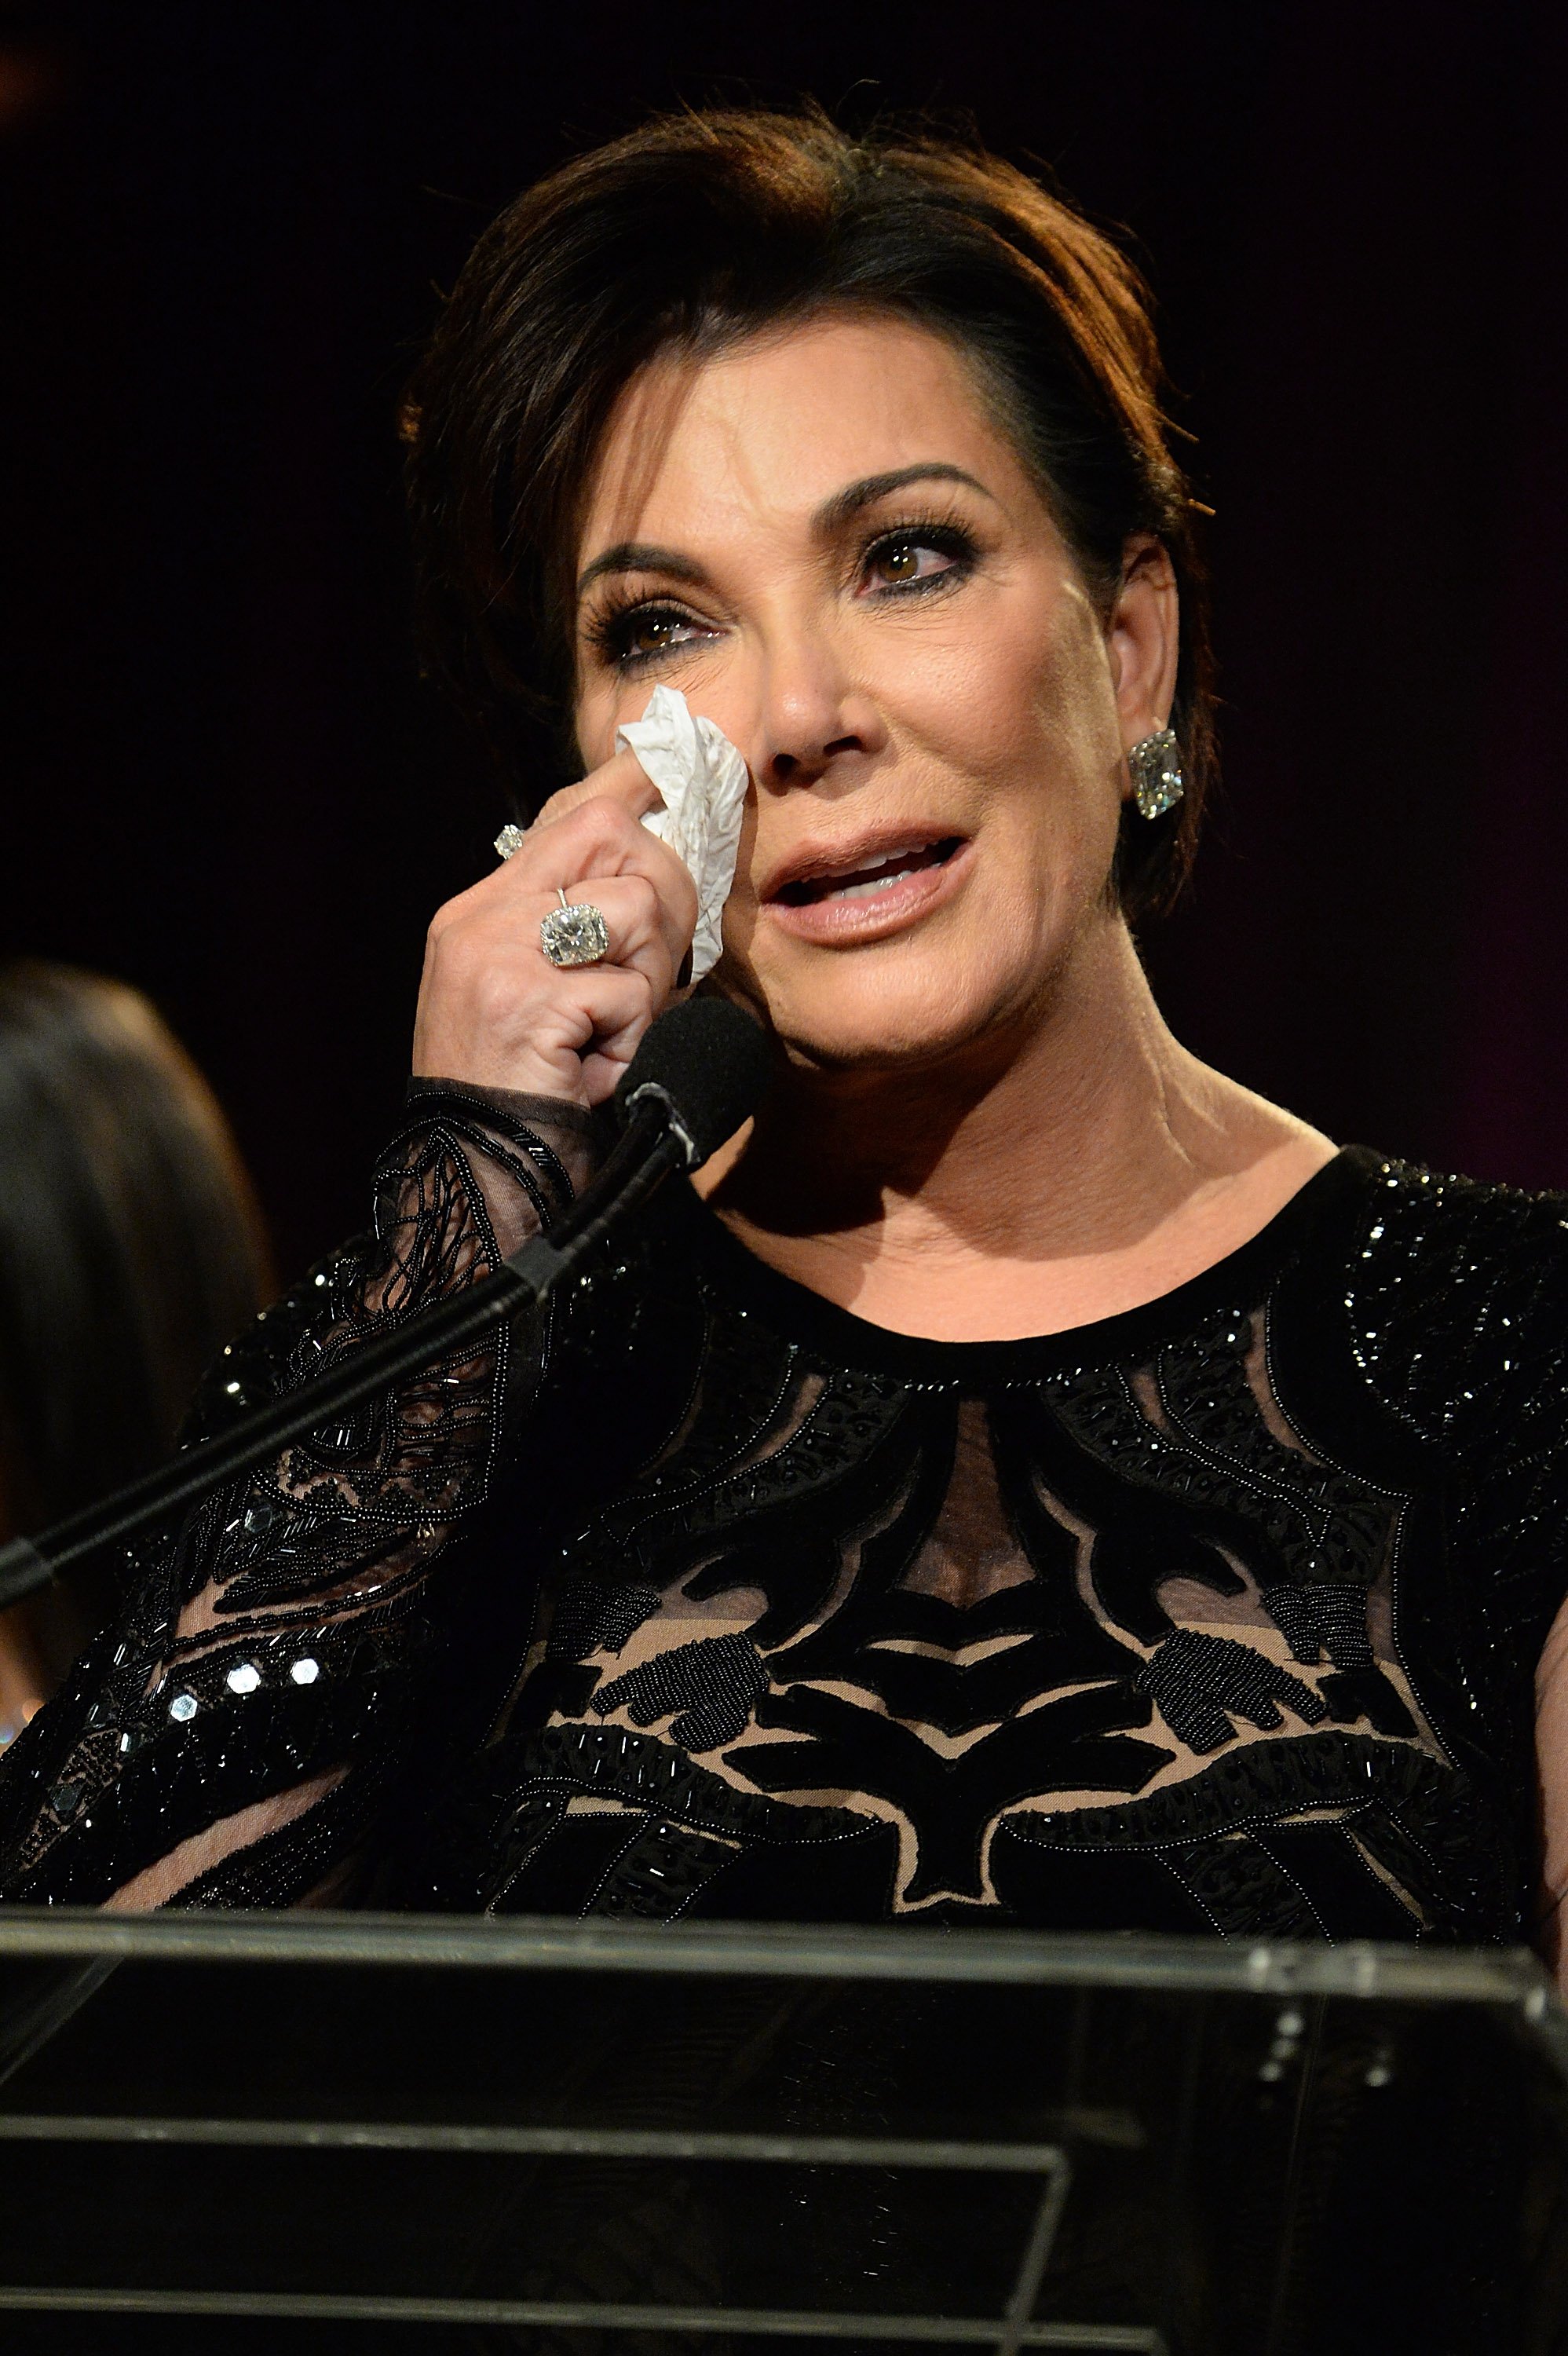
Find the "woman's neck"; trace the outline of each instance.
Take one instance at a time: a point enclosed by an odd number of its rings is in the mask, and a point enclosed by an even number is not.
[[[913,1072],[793,1072],[742,1148],[710,1167],[704,1191],[735,1236],[770,1264],[876,1323],[936,1339],[1002,1338],[1062,1329],[1136,1305],[1196,1274],[1255,1233],[1335,1151],[1326,1138],[1201,1065],[1175,1041],[1158,1012],[1124,923],[1106,916],[1082,936],[1042,1007],[951,1064]]]

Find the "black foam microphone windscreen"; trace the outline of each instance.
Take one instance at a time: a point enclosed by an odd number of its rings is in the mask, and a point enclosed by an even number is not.
[[[645,1093],[661,1098],[689,1146],[688,1167],[696,1168],[731,1136],[757,1108],[770,1077],[771,1054],[767,1034],[754,1019],[725,999],[699,996],[667,1011],[650,1028],[615,1092],[623,1119]]]

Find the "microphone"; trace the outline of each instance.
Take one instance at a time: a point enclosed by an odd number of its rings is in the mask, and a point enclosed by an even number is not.
[[[533,1237],[488,1277],[457,1297],[419,1312],[403,1326],[356,1350],[347,1363],[310,1379],[283,1399],[247,1414],[229,1431],[183,1451],[174,1461],[39,1534],[0,1546],[0,1611],[98,1551],[172,1519],[212,1491],[402,1378],[478,1340],[522,1309],[537,1309],[623,1218],[647,1199],[671,1172],[696,1170],[739,1129],[759,1103],[769,1076],[770,1054],[762,1026],[726,1000],[698,998],[671,1009],[653,1023],[615,1092],[624,1133],[598,1176],[552,1230]]]
[[[670,1130],[684,1151],[686,1170],[699,1168],[752,1116],[765,1090],[772,1063],[766,1035],[756,1020],[728,1001],[718,998],[694,998],[667,1012],[653,1023],[614,1093],[624,1122],[644,1103],[661,1105]]]

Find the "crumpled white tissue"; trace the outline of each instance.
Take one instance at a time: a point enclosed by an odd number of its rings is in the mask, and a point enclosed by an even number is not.
[[[689,870],[699,894],[699,911],[693,944],[691,979],[698,982],[714,967],[721,952],[721,914],[734,878],[749,774],[742,756],[712,721],[691,713],[683,694],[662,684],[656,688],[641,719],[616,730],[615,750],[630,749],[664,798],[665,809],[646,814],[641,823],[676,851]]]

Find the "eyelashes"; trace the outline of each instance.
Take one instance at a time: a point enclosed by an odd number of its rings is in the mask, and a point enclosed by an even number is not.
[[[978,561],[979,550],[971,530],[952,519],[933,515],[910,518],[881,530],[859,551],[852,576],[855,596],[878,604],[949,594],[971,575]],[[678,599],[667,596],[640,597],[610,594],[584,626],[587,639],[601,661],[624,675],[636,675],[720,634]],[[919,559],[933,553],[944,561],[936,567],[922,569]],[[914,569],[900,573],[891,569],[912,563]],[[879,565],[889,569],[877,578]]]
[[[955,586],[973,571],[979,554],[974,536],[967,528],[955,521],[932,517],[906,521],[879,533],[862,552],[859,572],[861,581],[880,564],[893,564],[932,551],[947,560],[938,571],[886,578],[877,584],[879,595],[928,595],[941,588]]]
[[[588,624],[587,637],[603,662],[631,673],[654,665],[688,645],[717,635],[679,605],[662,599],[637,599],[623,602],[609,599]],[[639,646],[639,637],[650,642]]]

